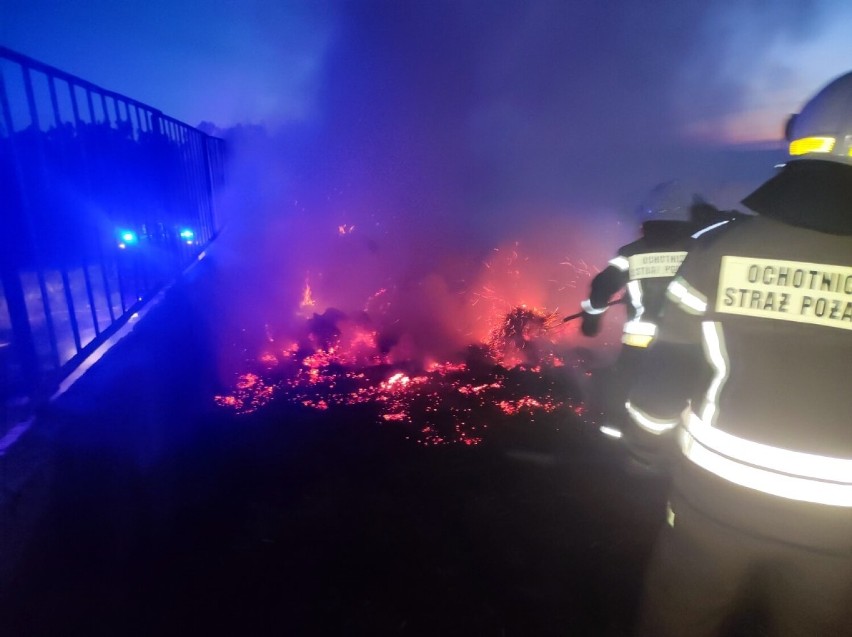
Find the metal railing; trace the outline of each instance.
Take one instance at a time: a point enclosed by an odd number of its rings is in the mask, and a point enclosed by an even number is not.
[[[215,201],[224,181],[225,146],[223,140],[211,137],[151,107],[0,46],[0,318],[0,438],[9,426],[50,395],[57,385],[146,302],[197,257],[218,231]]]

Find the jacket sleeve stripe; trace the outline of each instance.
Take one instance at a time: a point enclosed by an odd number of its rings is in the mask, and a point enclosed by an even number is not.
[[[630,301],[635,311],[634,319],[640,319],[644,312],[643,297],[643,289],[641,281],[637,280],[630,280],[627,285]]]
[[[647,321],[632,320],[625,322],[623,330],[625,334],[643,335],[644,336],[654,337],[657,331],[657,327],[654,323]]]
[[[592,315],[596,315],[604,313],[608,309],[608,305],[600,308],[595,308],[591,303],[591,299],[587,299],[582,301],[580,305],[582,310],[588,314]]]
[[[620,255],[612,258],[608,263],[610,265],[622,271],[629,271],[629,262],[628,258]]]
[[[729,363],[722,326],[719,322],[705,321],[701,324],[703,342],[702,343],[706,359],[715,373],[706,391],[704,403],[701,412],[701,416],[704,422],[714,424],[717,413],[719,397],[729,375]]]
[[[706,313],[707,307],[707,298],[702,294],[690,286],[683,278],[678,276],[669,285],[667,289],[667,294],[668,298],[675,302],[685,311],[691,314],[702,315]]]
[[[672,430],[680,424],[680,418],[672,419],[660,419],[650,416],[633,405],[628,401],[625,405],[628,413],[636,424],[644,430],[656,435],[662,434]]]

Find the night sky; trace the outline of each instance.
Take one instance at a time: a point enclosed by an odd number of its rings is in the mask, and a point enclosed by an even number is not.
[[[236,230],[234,263],[250,250],[274,276],[264,293],[293,303],[307,279],[321,292],[323,280],[337,305],[357,305],[391,278],[398,288],[439,280],[437,297],[449,297],[476,278],[489,253],[517,243],[544,262],[556,264],[568,257],[602,265],[619,244],[636,233],[629,213],[655,183],[681,178],[717,204],[731,207],[770,174],[786,117],[819,87],[852,67],[847,27],[852,23],[852,4],[844,0],[655,0],[416,1],[130,0],[2,0],[0,42],[13,49],[151,105],[191,125],[205,124],[231,141],[235,160],[226,207]],[[572,311],[577,298],[546,298]],[[355,230],[341,239],[340,226]]]
[[[0,41],[11,48],[152,105],[192,125],[208,120],[223,129],[238,124],[262,124],[273,132],[283,127],[312,126],[377,153],[392,152],[387,144],[417,145],[419,158],[455,147],[470,155],[487,172],[495,170],[534,182],[559,175],[562,182],[584,182],[590,175],[638,173],[651,155],[660,161],[646,172],[665,170],[679,146],[739,144],[777,139],[784,118],[817,88],[852,66],[846,28],[852,23],[852,5],[842,0],[714,1],[710,0],[498,1],[342,1],[279,2],[268,0],[158,0],[115,2],[108,0],[3,0]],[[636,188],[653,176],[639,173]]]

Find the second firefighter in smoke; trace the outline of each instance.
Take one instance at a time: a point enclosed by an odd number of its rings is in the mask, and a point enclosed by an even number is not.
[[[590,337],[598,334],[606,312],[614,304],[625,303],[627,318],[623,326],[621,351],[613,367],[600,373],[593,400],[599,404],[605,416],[604,432],[618,437],[622,435],[627,417],[623,407],[631,384],[647,348],[656,335],[659,316],[667,288],[685,257],[694,238],[727,224],[737,217],[739,213],[718,210],[680,181],[675,180],[662,183],[653,188],[636,212],[642,235],[639,239],[621,247],[605,268],[592,281],[588,299],[582,302],[582,333]],[[612,300],[622,289],[625,293],[620,299]]]

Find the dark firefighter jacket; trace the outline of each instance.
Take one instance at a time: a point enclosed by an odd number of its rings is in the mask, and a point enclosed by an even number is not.
[[[852,552],[852,389],[849,372],[852,344],[852,206],[839,194],[852,186],[852,168],[841,166],[821,168],[790,166],[743,202],[761,214],[697,240],[669,288],[659,332],[626,406],[636,426],[625,439],[636,455],[647,458],[657,450],[674,450],[673,485],[676,496],[723,523],[762,536],[828,550]],[[813,183],[814,174],[824,180],[824,186],[794,214],[789,204]]]
[[[698,228],[694,223],[685,221],[652,220],[644,222],[642,227],[643,237],[620,248],[604,270],[599,273],[592,281],[589,298],[580,305],[584,311],[582,329],[587,336],[593,336],[599,331],[600,319],[607,308],[611,298],[620,290],[626,287],[627,317],[623,330],[622,340],[624,344],[637,347],[647,347],[656,334],[658,315],[663,303],[667,286],[674,276],[685,257],[693,236]]]

